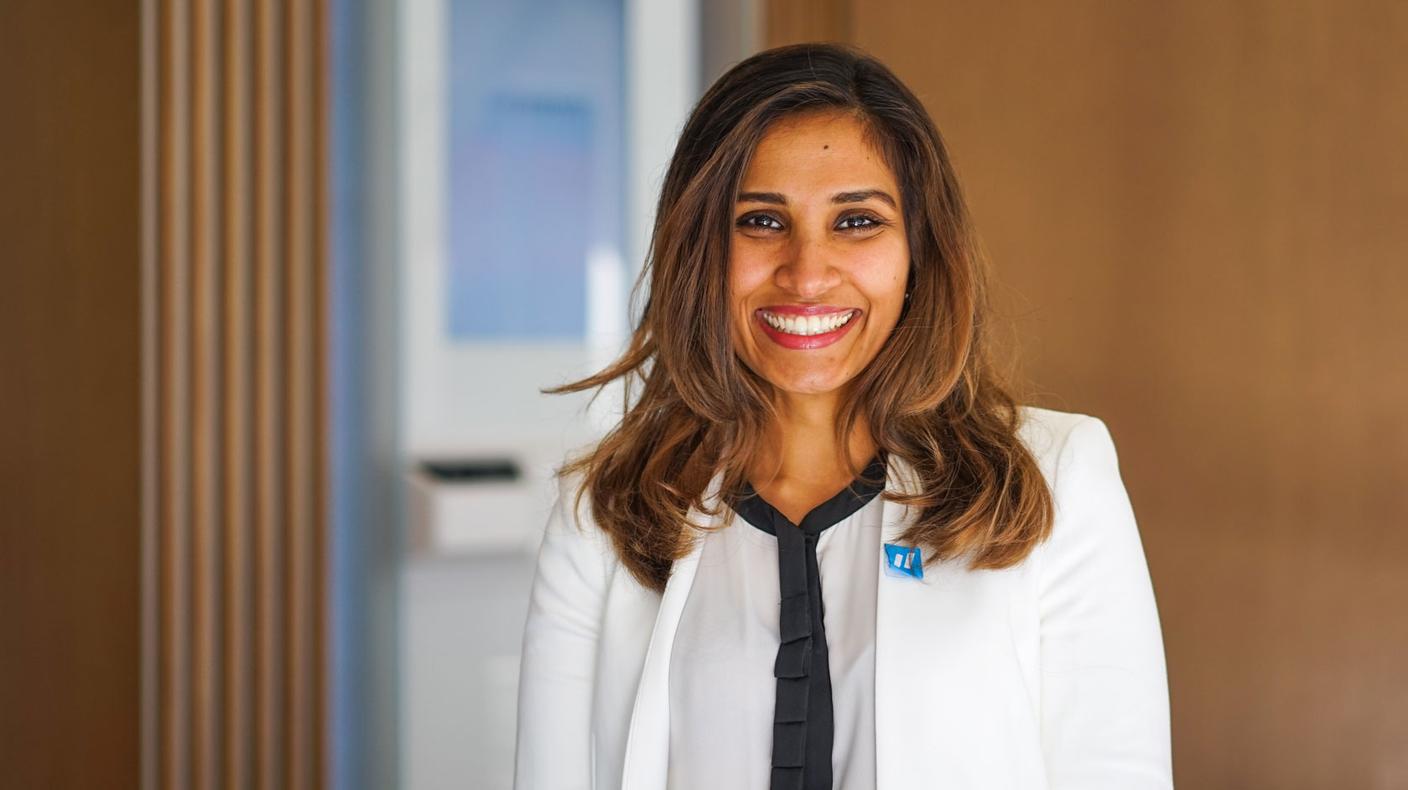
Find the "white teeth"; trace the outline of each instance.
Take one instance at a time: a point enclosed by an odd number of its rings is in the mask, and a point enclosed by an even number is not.
[[[819,316],[784,316],[763,311],[761,316],[774,328],[784,333],[804,336],[815,335],[833,331],[847,323],[856,315],[857,311],[853,310]]]

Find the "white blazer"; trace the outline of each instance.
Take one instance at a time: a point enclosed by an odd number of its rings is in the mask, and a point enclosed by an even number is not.
[[[1019,564],[1009,569],[968,571],[957,559],[926,567],[922,580],[881,573],[876,597],[875,706],[877,788],[908,788],[1046,790],[1152,790],[1172,787],[1169,705],[1163,644],[1150,576],[1110,434],[1101,419],[1025,406],[1021,437],[1034,454],[1054,493],[1056,515],[1052,535]],[[676,627],[695,575],[699,550],[677,562],[662,595],[644,588],[621,566],[605,536],[592,524],[585,495],[579,523],[571,513],[577,479],[561,482],[540,549],[524,638],[520,678],[515,781],[516,790],[563,790],[570,788],[665,790],[669,744],[668,666]],[[882,541],[895,543],[911,518],[903,505],[883,503]],[[896,457],[890,467],[886,488],[912,491],[911,468]],[[714,477],[705,500],[716,503],[721,476]],[[702,524],[706,518],[695,509],[689,519]]]

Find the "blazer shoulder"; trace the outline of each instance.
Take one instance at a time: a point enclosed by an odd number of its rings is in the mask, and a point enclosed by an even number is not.
[[[1018,435],[1036,460],[1048,480],[1054,483],[1060,460],[1072,440],[1080,442],[1080,436],[1098,425],[1098,432],[1105,432],[1105,425],[1099,418],[1086,414],[1023,405],[1019,407],[1020,419]]]
[[[552,483],[553,501],[543,535],[543,552],[569,555],[578,563],[589,563],[607,571],[614,565],[617,558],[610,538],[594,519],[590,492],[585,489],[585,475],[581,471],[565,475],[555,475]]]
[[[1084,558],[1072,566],[1078,566],[1096,556],[1120,555],[1120,563],[1135,568],[1143,568],[1144,558],[1130,499],[1123,482],[1118,454],[1112,435],[1103,420],[1091,415],[1032,409],[1022,430],[1040,450],[1034,450],[1051,489],[1056,518],[1050,537],[1040,548],[1040,553],[1069,558]],[[1063,568],[1059,559],[1046,564]]]

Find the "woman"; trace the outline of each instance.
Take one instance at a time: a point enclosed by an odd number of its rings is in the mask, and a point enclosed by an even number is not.
[[[648,266],[649,299],[627,352],[604,372],[553,391],[578,391],[626,378],[628,405],[619,426],[559,471],[559,491],[538,558],[522,658],[516,782],[517,788],[1066,788],[1171,788],[1168,704],[1163,647],[1149,574],[1109,432],[1097,418],[1016,405],[988,365],[982,268],[964,202],[939,133],[917,99],[880,62],[841,46],[809,44],[769,50],[736,65],[702,97],[685,126],[663,185]]]

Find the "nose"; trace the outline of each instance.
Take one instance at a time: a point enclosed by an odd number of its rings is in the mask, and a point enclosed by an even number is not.
[[[786,259],[779,265],[775,273],[775,282],[777,286],[802,299],[818,298],[839,285],[842,279],[842,273],[833,263],[833,251],[829,250],[823,239],[799,234],[794,237],[794,243],[789,246]]]

